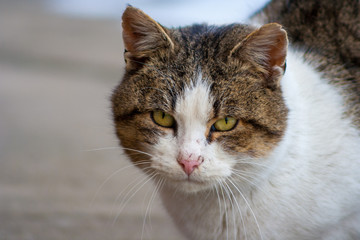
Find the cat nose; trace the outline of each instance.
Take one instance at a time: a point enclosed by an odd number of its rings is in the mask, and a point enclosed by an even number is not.
[[[204,160],[205,159],[201,156],[194,156],[191,154],[187,157],[182,156],[184,155],[179,155],[179,156],[177,160],[180,165],[186,174],[189,176]]]

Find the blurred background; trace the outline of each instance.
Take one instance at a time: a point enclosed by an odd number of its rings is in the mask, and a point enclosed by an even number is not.
[[[0,240],[45,240],[84,239],[88,240],[139,239],[183,239],[161,206],[159,198],[152,200],[150,217],[145,218],[154,187],[149,182],[140,189],[140,183],[145,182],[143,175],[129,163],[117,146],[118,142],[113,133],[109,97],[123,75],[123,50],[121,32],[121,15],[127,4],[140,8],[162,24],[169,27],[207,22],[213,24],[222,24],[242,21],[265,4],[264,0],[252,1],[230,0],[226,1],[194,0],[173,1],[169,0],[120,0],[0,0]]]

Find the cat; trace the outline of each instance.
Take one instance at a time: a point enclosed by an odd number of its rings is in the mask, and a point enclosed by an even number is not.
[[[331,1],[319,0],[274,0],[251,18],[252,24],[236,24],[221,26],[195,25],[174,29],[164,27],[136,7],[128,6],[123,15],[123,36],[125,51],[126,70],[122,80],[114,91],[111,99],[115,129],[120,142],[134,165],[142,169],[156,182],[163,204],[179,229],[189,239],[198,240],[221,239],[273,239],[277,240],[302,239],[360,239],[360,5],[358,0]]]

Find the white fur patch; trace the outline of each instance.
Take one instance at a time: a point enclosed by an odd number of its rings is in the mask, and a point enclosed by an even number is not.
[[[176,187],[188,192],[196,191],[205,187],[206,188],[215,183],[218,179],[231,175],[230,169],[233,164],[232,160],[222,149],[216,142],[209,144],[207,141],[208,125],[211,115],[213,107],[213,98],[210,93],[210,85],[199,75],[198,79],[184,90],[183,95],[179,96],[176,104],[174,116],[177,123],[177,129],[176,136],[172,133],[160,138],[152,153],[156,157],[152,159],[152,167],[164,174],[171,179],[182,181]],[[200,156],[205,160],[194,171],[189,178],[185,173],[177,161],[177,159],[180,155],[187,156]],[[205,183],[196,185],[192,181]]]
[[[200,147],[205,145],[206,141],[206,135],[207,122],[211,119],[209,119],[213,106],[213,100],[210,94],[209,86],[206,82],[202,80],[200,75],[199,79],[195,83],[185,88],[184,95],[179,98],[176,104],[175,112],[175,117],[177,121],[178,127],[178,141],[180,146],[196,153],[200,153]],[[203,144],[199,144],[200,141]]]

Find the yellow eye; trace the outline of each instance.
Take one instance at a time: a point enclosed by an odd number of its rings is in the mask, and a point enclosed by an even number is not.
[[[153,111],[152,114],[152,118],[155,123],[163,127],[167,127],[169,128],[174,126],[175,120],[170,114],[160,111]]]
[[[237,122],[237,120],[235,118],[231,117],[226,117],[217,121],[212,125],[212,129],[214,130],[221,131],[227,131],[232,130],[235,126]]]

